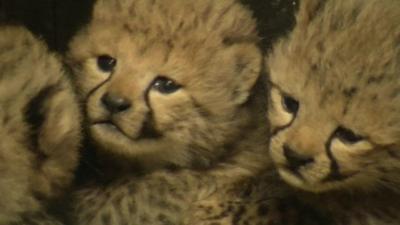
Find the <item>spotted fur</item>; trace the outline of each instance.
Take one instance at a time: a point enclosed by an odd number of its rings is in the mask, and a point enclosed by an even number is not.
[[[297,23],[292,33],[275,45],[274,50],[267,59],[271,84],[271,96],[269,116],[273,133],[270,146],[271,155],[282,178],[291,185],[306,192],[302,194],[317,206],[332,214],[340,224],[399,224],[400,218],[396,213],[400,203],[400,164],[399,157],[400,99],[398,94],[400,89],[400,2],[392,0],[319,0],[303,0],[297,15]]]
[[[257,32],[250,11],[234,0],[117,0],[98,0],[95,4],[91,23],[72,40],[68,60],[74,72],[74,77],[86,113],[88,133],[101,162],[110,165],[99,172],[102,183],[100,186],[90,185],[77,191],[74,199],[73,224],[182,224],[195,201],[206,198],[211,193],[233,184],[236,179],[252,175],[266,165],[270,165],[266,152],[267,138],[267,126],[264,106],[260,106],[262,97],[255,94],[255,85],[262,68],[262,56],[258,46]],[[131,171],[129,167],[140,168],[141,174],[137,170]],[[115,173],[114,167],[125,167]]]
[[[58,57],[48,51],[45,45],[24,28],[13,26],[1,26],[0,31],[0,172],[0,191],[1,195],[0,208],[0,224],[60,224],[45,213],[45,209],[51,201],[61,196],[72,180],[78,157],[78,148],[80,141],[80,112],[69,82],[66,78]]]
[[[213,1],[178,0],[156,1],[138,0],[118,1],[98,0],[94,7],[93,16],[88,26],[75,37],[70,46],[69,59],[86,113],[88,130],[99,152],[121,158],[120,163],[126,158],[145,167],[157,168],[172,165],[180,167],[207,167],[219,159],[240,136],[241,130],[246,129],[251,121],[247,107],[243,107],[260,72],[261,64],[261,54],[257,47],[257,35],[251,13],[233,0]],[[173,93],[163,93],[157,85],[167,80],[179,86]],[[115,59],[115,66],[109,71],[103,71],[99,64],[99,60],[106,61],[107,57]],[[118,100],[128,107],[117,112],[109,108]]]

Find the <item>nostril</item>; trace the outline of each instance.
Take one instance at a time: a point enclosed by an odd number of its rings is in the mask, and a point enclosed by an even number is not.
[[[300,154],[291,149],[288,145],[284,145],[283,148],[284,152],[284,156],[285,156],[287,160],[289,165],[288,165],[290,169],[294,170],[298,170],[301,167],[314,162],[314,159],[311,157],[303,155]]]
[[[105,108],[112,113],[116,113],[124,111],[130,108],[131,107],[131,103],[128,99],[115,95],[107,93],[102,96],[101,101]]]

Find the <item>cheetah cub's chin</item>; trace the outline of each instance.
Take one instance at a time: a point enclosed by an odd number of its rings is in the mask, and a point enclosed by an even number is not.
[[[78,150],[80,139],[80,112],[72,88],[63,73],[61,64],[55,55],[49,53],[44,44],[23,28],[14,26],[1,26],[0,31],[0,146],[0,191],[1,195],[0,208],[0,224],[57,224],[59,222],[41,221],[46,218],[44,206],[52,199],[59,196],[70,183],[78,160]],[[37,218],[31,218],[40,213]]]
[[[357,190],[370,191],[383,188],[400,191],[400,94],[400,5],[398,1],[390,0],[372,0],[368,1],[358,0],[328,1],[303,0],[297,16],[297,25],[289,36],[277,44],[267,61],[269,68],[272,89],[269,116],[273,128],[270,149],[272,157],[283,179],[296,187],[313,192],[322,192],[332,190]]]
[[[91,21],[87,27],[75,37],[70,46],[69,62],[75,73],[75,77],[85,109],[88,122],[87,126],[91,137],[103,153],[110,153],[154,165],[174,164],[180,166],[206,166],[222,155],[228,144],[234,142],[239,136],[240,131],[247,126],[250,117],[246,107],[243,107],[260,71],[261,54],[256,45],[256,37],[255,25],[250,12],[232,0],[211,1],[183,0],[164,1],[132,0],[124,1],[98,0],[95,5]]]

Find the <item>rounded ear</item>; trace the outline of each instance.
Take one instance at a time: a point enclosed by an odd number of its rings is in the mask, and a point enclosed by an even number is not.
[[[308,25],[318,13],[318,12],[324,5],[326,1],[327,0],[300,0],[300,4],[298,12],[296,16],[297,27],[298,26],[308,26]]]
[[[244,103],[247,101],[250,94],[261,72],[262,64],[263,63],[261,51],[255,43],[244,43],[232,46],[234,52],[235,66],[234,71],[238,74],[235,77],[235,86],[233,94],[233,99],[234,103],[239,105]]]

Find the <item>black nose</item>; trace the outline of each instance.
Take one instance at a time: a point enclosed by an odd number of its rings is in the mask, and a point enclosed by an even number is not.
[[[314,159],[310,157],[302,155],[301,155],[293,150],[287,145],[284,145],[283,148],[284,152],[284,156],[285,156],[288,162],[288,166],[291,170],[296,171],[301,167],[311,163],[314,162]]]
[[[113,94],[107,93],[102,96],[101,101],[104,106],[109,112],[114,113],[118,113],[126,110],[130,108],[131,106],[131,102],[127,99]]]

